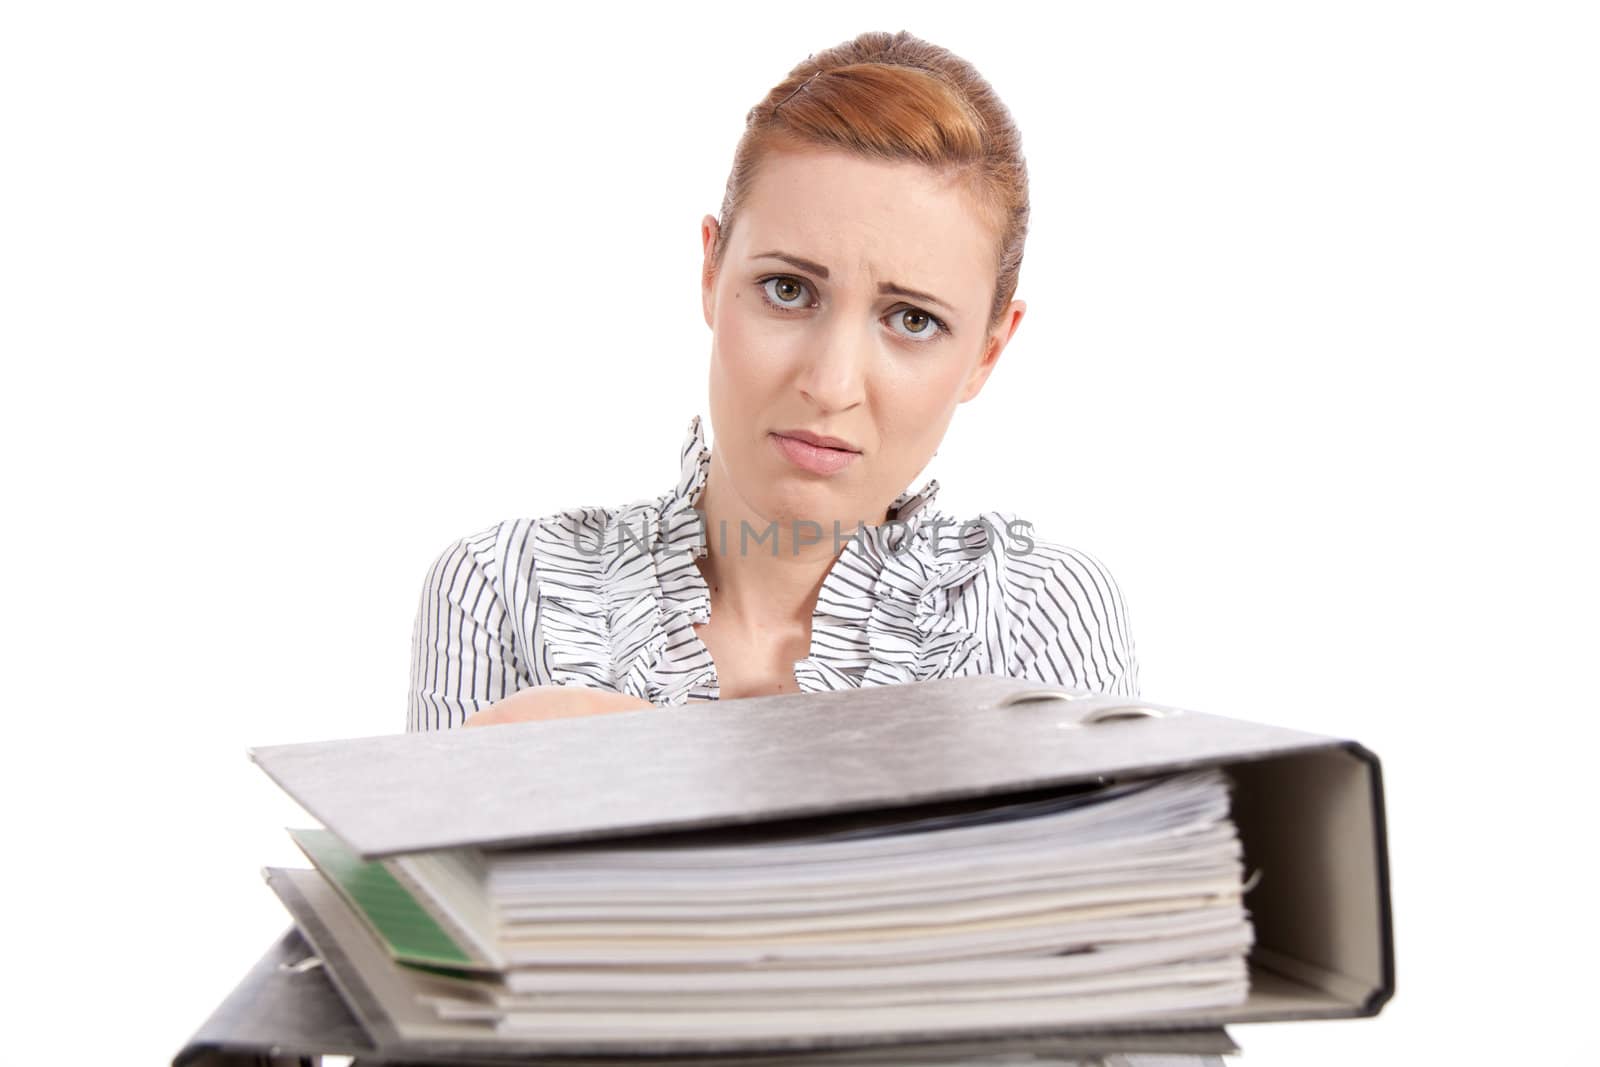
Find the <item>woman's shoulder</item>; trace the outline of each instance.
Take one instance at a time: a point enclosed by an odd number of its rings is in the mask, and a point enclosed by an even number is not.
[[[991,510],[962,519],[934,511],[921,518],[920,538],[941,568],[966,570],[973,581],[1004,581],[1010,589],[1020,590],[1038,584],[1073,585],[1113,592],[1117,587],[1106,564],[1095,554],[1064,541],[1044,536],[1032,523],[1017,516],[1014,512]]]
[[[1040,531],[1011,511],[985,511],[962,520],[936,512],[926,514],[918,537],[937,572],[932,581],[947,591],[939,602],[944,614],[960,620],[976,620],[995,645],[995,672],[1036,677],[1066,685],[1136,695],[1137,673],[1127,609],[1120,586],[1098,554]]]
[[[575,579],[587,576],[598,580],[603,564],[604,546],[619,540],[642,539],[651,517],[658,513],[659,500],[645,500],[619,506],[576,506],[535,516],[506,518],[473,530],[454,539],[437,554],[434,569],[451,562],[472,565],[494,580],[506,582],[516,579],[531,583],[536,570],[542,578],[546,572],[563,572]]]

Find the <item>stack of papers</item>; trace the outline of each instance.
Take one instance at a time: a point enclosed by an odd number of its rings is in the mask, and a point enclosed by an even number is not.
[[[1254,935],[1244,906],[1242,849],[1229,813],[1229,779],[1216,768],[1143,779],[747,826],[535,848],[437,850],[366,862],[325,829],[292,831],[316,872],[293,872],[307,931],[341,985],[366,989],[403,1040],[516,1039],[616,1043],[707,1039],[767,1042],[1105,1023],[1238,1005],[1248,997],[1246,958]]]

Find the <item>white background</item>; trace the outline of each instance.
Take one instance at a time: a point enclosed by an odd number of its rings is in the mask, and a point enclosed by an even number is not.
[[[1019,292],[1031,309],[986,392],[960,412],[932,467],[945,511],[1017,510],[1046,536],[1099,554],[1124,585],[1149,699],[1358,738],[1383,757],[1388,789],[1399,990],[1376,1020],[1234,1027],[1251,1065],[1579,1061],[1592,1056],[1595,503],[1600,47],[1593,10],[1577,4],[1111,4],[1050,9],[857,3],[548,8],[532,4],[5,5],[0,29],[0,347],[4,361],[4,666],[8,1061],[73,1041],[132,1063],[166,1061],[288,922],[258,868],[299,862],[281,827],[304,819],[246,759],[247,746],[403,730],[412,615],[427,565],[450,540],[501,519],[666,492],[689,417],[704,410],[708,334],[697,303],[698,220],[716,209],[746,110],[798,60],[868,29],[908,29],[972,60],[1015,112],[1031,169],[1034,218]]]

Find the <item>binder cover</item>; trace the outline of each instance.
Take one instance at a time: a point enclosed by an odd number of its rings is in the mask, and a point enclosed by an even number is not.
[[[1335,739],[1284,728],[1073,691],[1003,676],[972,676],[864,689],[748,698],[551,721],[254,748],[250,755],[267,774],[364,859],[455,847],[505,848],[661,833],[1022,791],[1117,776],[1150,774],[1322,748]]]

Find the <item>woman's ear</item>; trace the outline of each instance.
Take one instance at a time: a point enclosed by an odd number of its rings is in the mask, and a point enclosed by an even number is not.
[[[702,283],[702,296],[703,312],[707,325],[711,326],[714,320],[716,277],[715,257],[720,234],[719,224],[715,217],[709,214],[703,217],[701,225],[703,252]]]
[[[1013,336],[1026,311],[1025,301],[1013,300],[1004,313],[999,323],[987,336],[983,355],[971,374],[958,402],[965,403],[978,395],[996,364],[1002,352]]]

